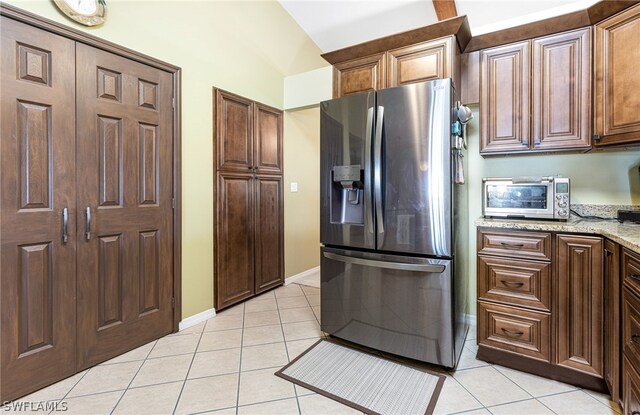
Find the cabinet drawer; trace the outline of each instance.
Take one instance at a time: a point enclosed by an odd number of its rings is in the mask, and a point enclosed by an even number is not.
[[[479,335],[479,344],[502,349],[545,361],[550,361],[550,314],[537,312],[506,306],[501,306],[484,302],[479,302],[478,319]]]
[[[630,290],[634,291],[636,295],[640,296],[640,255],[634,252],[624,249],[622,257],[622,267],[624,279],[624,283]]]
[[[622,380],[623,384],[624,406],[624,413],[636,415],[636,414],[640,413],[640,375],[634,368],[634,364],[625,357],[623,359]]]
[[[507,259],[487,256],[478,256],[478,298],[482,300],[495,301],[517,306],[522,306],[537,309],[543,311],[550,311],[550,264],[545,262]]]
[[[478,253],[482,254],[497,255],[530,259],[551,260],[551,233],[546,233],[526,232],[495,230],[484,229],[478,231]]]
[[[623,295],[623,308],[622,313],[623,317],[622,324],[622,336],[623,352],[630,360],[632,362],[640,367],[640,299],[634,295],[627,289],[625,289]]]

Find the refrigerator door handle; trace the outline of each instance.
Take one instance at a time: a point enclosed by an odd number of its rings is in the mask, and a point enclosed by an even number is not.
[[[374,119],[373,120],[374,112],[374,107],[369,107],[367,113],[367,120],[365,138],[365,171],[364,175],[365,187],[365,192],[364,196],[365,200],[366,232],[373,234],[374,230],[372,214],[372,208],[367,211],[367,207],[371,204],[372,185],[371,181],[372,177],[371,172],[371,143]]]
[[[374,169],[374,186],[376,209],[376,213],[378,234],[384,234],[384,222],[382,208],[382,134],[384,111],[384,106],[378,106],[377,110],[377,114],[375,138]]]
[[[340,255],[328,252],[324,252],[323,255],[329,259],[346,263],[380,268],[410,271],[426,272],[431,273],[443,273],[446,267],[444,265],[428,264],[421,264],[405,263],[382,261],[373,260],[347,256]]]

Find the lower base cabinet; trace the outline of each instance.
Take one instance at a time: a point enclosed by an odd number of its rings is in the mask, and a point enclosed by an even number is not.
[[[478,236],[478,358],[532,373],[603,392],[607,391],[604,375],[604,292],[603,274],[604,238],[593,236],[479,228]]]
[[[623,401],[624,413],[628,415],[636,415],[640,414],[640,375],[638,372],[638,368],[633,365],[626,356],[623,359],[623,383],[624,399]]]

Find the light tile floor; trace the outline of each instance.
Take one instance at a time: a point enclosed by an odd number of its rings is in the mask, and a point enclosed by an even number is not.
[[[218,414],[222,415],[273,414],[358,414],[354,410],[275,376],[274,372],[312,345],[322,336],[319,324],[320,297],[318,288],[293,284],[277,289],[221,312],[206,322],[160,339],[64,380],[26,397],[22,401],[38,401],[65,402],[66,414]],[[620,407],[601,394],[476,360],[475,328],[471,328],[457,369],[448,373],[436,367],[428,367],[447,376],[435,410],[436,414],[610,414],[622,413]],[[5,409],[1,413],[11,413]]]

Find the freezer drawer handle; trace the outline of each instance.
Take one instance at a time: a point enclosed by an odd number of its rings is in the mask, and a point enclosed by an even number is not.
[[[347,263],[374,267],[410,271],[414,271],[434,273],[442,273],[445,269],[445,265],[423,264],[402,263],[394,262],[380,261],[339,255],[328,252],[324,252],[324,256],[329,259]]]
[[[367,212],[367,208],[371,201],[372,184],[371,181],[371,141],[374,118],[374,108],[370,107],[367,112],[367,120],[365,140],[366,141],[365,148],[366,148],[365,155],[365,212],[367,224],[366,227],[369,233],[373,233],[374,229],[372,218],[372,211]]]

